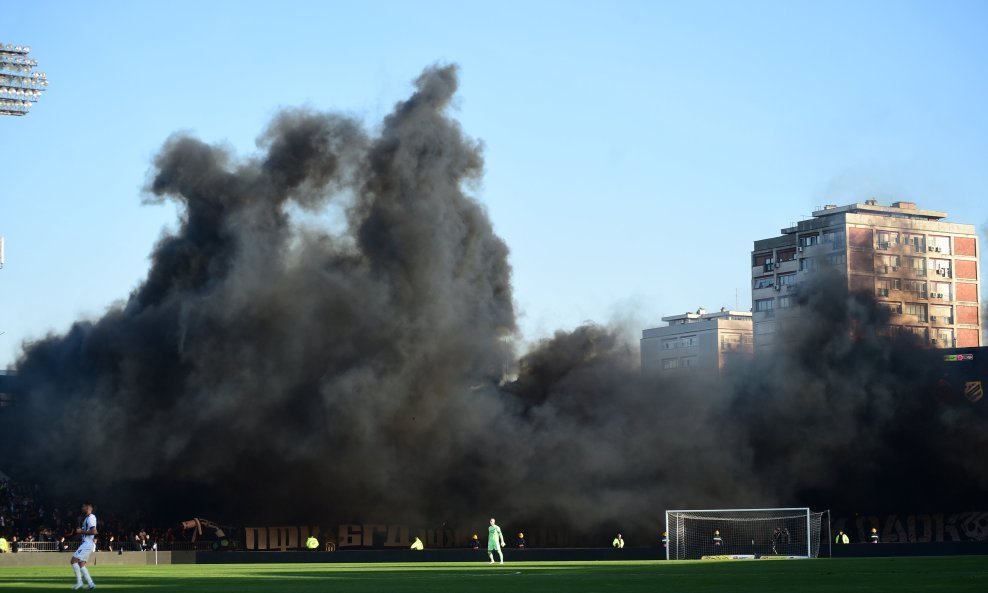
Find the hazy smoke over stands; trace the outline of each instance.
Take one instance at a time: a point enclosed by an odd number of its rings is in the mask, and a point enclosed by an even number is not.
[[[28,346],[17,366],[29,389],[22,461],[61,495],[125,499],[234,522],[269,517],[278,520],[361,519],[426,521],[537,517],[594,524],[656,520],[667,507],[774,505],[940,504],[985,491],[987,470],[978,453],[988,442],[964,417],[937,405],[919,386],[930,379],[923,355],[873,334],[880,313],[871,302],[826,293],[825,285],[803,292],[815,314],[794,332],[797,344],[776,359],[732,372],[728,378],[665,381],[639,376],[637,347],[622,331],[591,325],[558,334],[518,357],[508,250],[480,205],[465,192],[484,170],[481,148],[445,113],[458,84],[455,67],[426,69],[408,100],[398,104],[375,133],[350,117],[297,110],[281,113],[259,139],[259,156],[245,160],[183,134],[170,138],[156,158],[148,189],[152,202],[173,200],[181,204],[181,224],[155,246],[147,278],[120,308]],[[346,224],[341,233],[299,222],[299,213],[320,213],[333,204],[344,209]]]

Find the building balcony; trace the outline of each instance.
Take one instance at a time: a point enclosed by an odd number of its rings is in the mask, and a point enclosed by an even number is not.
[[[798,261],[799,260],[795,259],[778,262],[779,266],[776,270],[777,273],[785,273],[794,272],[798,270]]]

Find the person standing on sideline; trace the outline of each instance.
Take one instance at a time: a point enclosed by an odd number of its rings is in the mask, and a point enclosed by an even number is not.
[[[873,544],[878,544],[879,542],[879,536],[876,528],[872,528],[871,531],[870,538],[870,542]]]
[[[502,565],[504,562],[502,549],[505,545],[505,543],[501,529],[496,524],[495,518],[491,518],[490,520],[488,544],[488,553],[491,564],[495,563],[494,558],[494,552],[497,552]]]
[[[719,530],[715,530],[712,540],[713,545],[716,546],[721,546],[723,542],[722,538],[720,534]]]
[[[849,537],[843,530],[839,530],[835,539],[835,544],[849,544]]]
[[[95,589],[95,585],[89,573],[87,566],[88,560],[95,548],[95,538],[98,533],[96,517],[93,513],[94,508],[91,503],[82,504],[81,510],[85,514],[81,528],[76,528],[75,533],[82,536],[82,543],[69,561],[76,578],[76,583],[73,589],[77,590],[83,588],[83,578],[90,589]]]
[[[314,534],[310,534],[305,543],[307,550],[312,551],[317,551],[319,547],[319,543],[317,539]]]
[[[618,533],[612,542],[612,546],[616,549],[623,549],[625,543],[621,533]]]

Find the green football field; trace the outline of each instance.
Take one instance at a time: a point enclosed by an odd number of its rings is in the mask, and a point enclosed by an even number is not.
[[[928,558],[834,559],[771,561],[619,562],[569,562],[517,563],[494,566],[462,563],[408,564],[293,564],[118,566],[95,567],[91,570],[99,591],[145,591],[155,593],[269,592],[304,593],[341,591],[359,593],[460,591],[467,593],[522,591],[571,593],[584,592],[757,592],[774,591],[826,592],[927,591],[945,592],[988,591],[988,557],[971,556]],[[75,579],[68,567],[0,568],[0,591],[60,591],[69,589]]]

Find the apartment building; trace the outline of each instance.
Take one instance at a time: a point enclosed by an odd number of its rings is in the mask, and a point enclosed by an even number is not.
[[[947,213],[918,209],[915,203],[900,201],[884,207],[874,200],[844,206],[828,205],[812,214],[811,218],[782,229],[780,236],[755,241],[752,253],[752,304],[755,351],[772,350],[787,319],[799,314],[797,296],[801,284],[816,271],[828,267],[841,272],[848,291],[865,291],[873,294],[880,304],[891,311],[890,332],[909,332],[918,336],[922,342],[936,348],[977,347],[982,345],[978,239],[976,226],[945,221]]]
[[[709,314],[702,307],[694,313],[686,313],[661,318],[667,325],[643,330],[640,343],[642,372],[647,373],[673,373],[694,370],[719,372],[734,361],[751,356],[753,351],[752,334],[752,314],[747,311],[735,311],[724,309]]]

